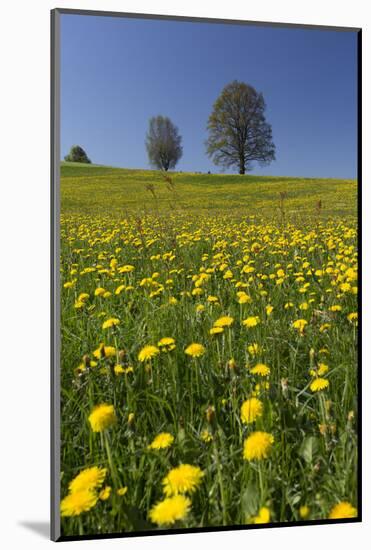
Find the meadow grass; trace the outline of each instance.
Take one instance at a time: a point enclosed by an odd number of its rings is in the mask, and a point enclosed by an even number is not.
[[[197,527],[355,517],[357,500],[357,258],[356,181],[174,173],[167,180],[158,172],[61,163],[61,321],[62,329],[61,384],[62,435],[61,450],[61,492],[68,512],[62,519],[63,535],[108,533],[172,527]],[[170,500],[162,480],[182,463],[198,467],[199,477],[184,474],[178,489],[184,501]],[[100,483],[86,483],[85,492],[74,493],[68,485],[81,472],[92,466],[107,469]],[[256,431],[266,433],[270,439],[253,444],[253,457],[244,444]],[[114,408],[95,410],[98,425],[92,422],[91,412],[102,403]],[[191,343],[201,344],[199,356],[189,349]],[[163,448],[154,439],[165,432]]]

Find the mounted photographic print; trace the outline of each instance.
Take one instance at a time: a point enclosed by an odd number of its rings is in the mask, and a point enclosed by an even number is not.
[[[360,417],[358,246],[361,163],[360,150],[360,29],[217,20],[57,9],[52,12],[52,539],[57,540],[148,535],[361,521]]]

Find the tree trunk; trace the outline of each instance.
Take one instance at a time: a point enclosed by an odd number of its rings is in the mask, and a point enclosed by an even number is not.
[[[241,154],[239,162],[239,174],[243,175],[244,173],[245,175],[245,160],[243,156]]]

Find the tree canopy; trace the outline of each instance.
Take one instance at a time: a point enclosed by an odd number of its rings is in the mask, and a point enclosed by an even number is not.
[[[257,161],[261,164],[267,164],[275,159],[275,148],[272,138],[272,130],[270,124],[266,121],[264,113],[265,109],[265,102],[262,94],[257,92],[253,87],[243,82],[239,82],[235,80],[224,87],[220,95],[215,102],[209,118],[207,127],[210,134],[206,142],[207,153],[216,165],[227,167],[237,166],[241,175],[252,168],[252,162]]]
[[[181,157],[183,152],[181,144],[182,139],[177,128],[168,117],[160,116],[152,117],[149,121],[149,128],[146,137],[146,146],[150,164],[156,168],[166,171],[170,168],[174,168]]]
[[[64,157],[64,160],[70,162],[75,162],[86,163],[90,164],[91,162],[83,148],[78,145],[75,145],[71,147],[69,154]]]

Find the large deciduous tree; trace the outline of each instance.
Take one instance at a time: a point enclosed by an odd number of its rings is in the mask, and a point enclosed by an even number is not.
[[[261,164],[267,164],[275,159],[275,148],[272,138],[272,130],[270,124],[266,121],[264,113],[265,109],[265,102],[262,94],[257,92],[253,87],[243,82],[234,81],[224,87],[224,88],[214,104],[212,112],[208,120],[208,126],[209,136],[206,142],[207,152],[215,164],[228,168],[237,165],[240,174],[245,174],[245,171],[251,170],[253,161],[257,161]]]
[[[183,152],[181,144],[182,139],[177,128],[168,117],[160,116],[152,117],[149,121],[149,127],[146,138],[146,146],[150,164],[156,168],[166,171],[175,167]]]

